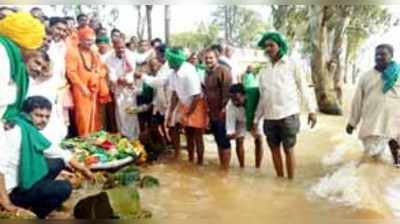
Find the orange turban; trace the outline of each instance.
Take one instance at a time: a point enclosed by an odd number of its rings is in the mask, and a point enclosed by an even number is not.
[[[86,39],[93,38],[93,40],[96,36],[95,33],[93,29],[87,26],[86,27],[79,29],[78,33],[79,39]]]

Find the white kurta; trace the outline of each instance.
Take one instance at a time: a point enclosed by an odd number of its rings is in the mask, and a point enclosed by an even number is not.
[[[2,118],[7,108],[7,106],[15,102],[17,93],[17,88],[15,82],[11,79],[10,68],[10,64],[8,56],[6,51],[4,47],[0,43],[0,88],[1,92],[0,97],[0,118]]]
[[[233,104],[231,100],[230,99],[226,107],[226,127],[227,135],[239,134],[239,137],[245,137],[246,133],[246,124],[245,107],[238,107]],[[257,134],[261,134],[262,130],[263,122],[259,122],[258,125],[257,130]]]
[[[155,53],[153,49],[151,49],[147,51],[142,53],[138,52],[134,52],[137,65],[140,65],[147,61],[147,60],[151,58],[152,55],[156,56],[155,55]]]
[[[52,41],[49,48],[48,53],[51,61],[51,65],[52,77],[49,81],[56,87],[55,92],[56,90],[56,97],[54,101],[53,109],[57,114],[57,121],[62,129],[62,133],[64,138],[67,134],[69,119],[68,108],[63,106],[65,106],[66,97],[71,97],[70,94],[71,94],[68,86],[68,82],[66,76],[66,61],[65,59],[67,51],[67,46],[65,41],[61,41],[57,42]]]
[[[399,124],[396,124],[396,118],[400,107],[400,81],[397,81],[394,87],[385,94],[383,92],[383,81],[379,72],[374,69],[372,69],[360,77],[351,106],[351,112],[348,123],[354,127],[359,127],[359,138],[362,139],[372,136],[379,136],[389,138],[395,138],[398,134],[398,128]]]
[[[135,69],[136,63],[135,56],[131,51],[126,50],[125,52],[127,61],[131,67],[131,71],[128,72],[128,67],[124,61],[124,60],[117,57],[114,51],[106,58],[105,63],[109,70],[109,81],[111,84],[111,88],[113,92],[115,97],[116,109],[116,121],[119,132],[130,139],[139,137],[140,132],[139,125],[137,115],[128,114],[126,111],[127,108],[132,107],[136,107],[136,95],[138,90],[125,87],[117,86],[117,80],[121,78],[125,78],[128,82],[133,82],[133,73]]]
[[[67,127],[64,122],[62,109],[59,105],[57,101],[58,96],[58,92],[57,83],[59,83],[57,77],[53,75],[50,79],[44,81],[40,81],[34,80],[30,77],[30,85],[29,85],[27,97],[34,96],[42,96],[46,98],[51,102],[52,106],[52,110],[49,122],[45,129],[41,131],[42,133],[52,144],[59,145],[64,138],[66,137],[67,133]]]
[[[193,98],[193,96],[201,94],[201,81],[194,66],[191,64],[186,62],[182,64],[182,65],[177,72],[172,74],[170,81],[170,87],[172,91],[175,91],[177,95],[180,102],[181,103],[187,106],[191,105]]]
[[[20,157],[21,135],[21,131],[20,127],[16,125],[13,129],[3,132],[7,140],[2,147],[7,149],[7,153],[0,153],[0,172],[4,175],[5,181],[6,189],[8,193],[12,191],[18,184],[18,170],[20,162]],[[65,150],[60,149],[57,145],[52,144],[51,148],[44,151],[44,156],[47,158],[62,158],[66,166],[72,157],[72,154]]]
[[[1,43],[0,45],[0,92],[1,90],[0,99],[0,146],[4,146],[5,145],[6,137],[4,132],[2,118],[7,108],[7,106],[15,102],[17,94],[17,88],[15,83],[11,78],[10,64],[8,56],[6,51],[3,45]]]
[[[146,83],[154,89],[155,89],[155,96],[153,102],[153,114],[157,114],[158,113],[162,115],[166,115],[165,114],[168,109],[169,101],[171,95],[171,91],[169,87],[168,88],[169,84],[168,80],[171,76],[173,72],[173,70],[169,68],[168,63],[165,63],[160,69],[157,73],[156,76],[145,76],[146,78],[144,79]]]
[[[234,84],[239,83],[240,71],[239,72],[238,62],[232,59],[225,56],[221,56],[220,59],[222,61],[229,65],[230,69],[231,69],[232,79],[232,84]]]

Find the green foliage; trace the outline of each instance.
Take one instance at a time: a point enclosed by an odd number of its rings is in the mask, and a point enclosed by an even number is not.
[[[263,21],[258,13],[253,10],[241,6],[235,5],[230,6],[220,6],[212,13],[213,21],[221,30],[224,30],[227,41],[234,44],[242,47],[245,46],[254,46],[257,39],[257,35],[265,31],[268,27],[267,23]]]
[[[358,50],[371,34],[380,33],[387,31],[391,24],[391,17],[387,9],[378,5],[333,5],[328,8],[326,17],[330,17],[327,23],[328,30],[331,31],[337,29],[338,21],[344,16],[350,16],[350,22],[345,31],[345,33],[348,39],[348,53],[351,59],[353,58]],[[310,17],[315,15],[310,14],[310,6],[298,5],[272,5],[271,7],[274,18],[274,26],[276,30],[284,31],[290,41],[297,40],[303,42],[302,47],[302,54],[308,54],[312,53],[311,39],[313,30],[309,26],[309,19],[316,19]]]
[[[346,31],[348,39],[347,50],[348,58],[353,61],[355,57],[358,50],[371,34],[377,33],[381,33],[385,32],[390,28],[392,19],[387,9],[383,8],[382,6],[376,5],[358,5],[353,7],[353,12],[351,16],[351,20],[349,26]]]
[[[210,45],[216,41],[218,36],[218,28],[217,26],[213,24],[208,26],[203,23],[200,23],[195,30],[196,31],[191,31],[183,32],[171,35],[171,45],[174,46],[179,46],[186,47],[192,50],[196,51],[201,49]]]

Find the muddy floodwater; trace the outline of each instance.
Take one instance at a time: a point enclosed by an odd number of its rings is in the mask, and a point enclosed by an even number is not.
[[[177,162],[165,157],[156,164],[145,169],[144,173],[159,177],[161,188],[141,190],[141,199],[142,207],[153,212],[153,217],[145,223],[188,223],[192,224],[215,223],[323,223],[330,220],[336,223],[372,221],[383,221],[390,223],[396,219],[396,202],[400,203],[400,181],[396,182],[399,175],[400,170],[392,167],[390,159],[387,153],[381,161],[365,163],[360,165],[356,163],[362,155],[362,148],[356,136],[348,136],[344,131],[349,105],[348,99],[345,105],[345,116],[332,116],[320,115],[316,128],[312,130],[304,126],[306,117],[302,115],[302,129],[295,152],[297,161],[296,179],[292,181],[276,178],[272,164],[269,149],[264,142],[264,160],[260,169],[254,168],[254,146],[250,135],[246,142],[246,168],[240,169],[233,150],[231,170],[227,174],[219,171],[216,147],[211,136],[205,138],[206,146],[205,165],[201,167],[188,163],[185,152]],[[352,91],[347,89],[347,98],[351,99]]]

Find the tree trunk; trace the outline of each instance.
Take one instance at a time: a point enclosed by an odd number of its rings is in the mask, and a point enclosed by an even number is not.
[[[150,5],[146,5],[146,10],[147,26],[147,36],[149,41],[153,40],[152,39],[152,7],[154,6]]]
[[[139,40],[143,40],[144,32],[144,27],[145,29],[144,24],[145,26],[143,15],[142,17],[141,7],[142,9],[141,5],[136,5],[136,9],[138,14],[137,15],[137,36]]]
[[[224,8],[224,13],[225,19],[224,24],[225,38],[225,42],[227,42],[229,38],[230,31],[229,30],[229,11],[228,7],[230,6],[225,5]]]
[[[333,87],[332,85],[333,90],[342,91],[342,87],[341,82],[343,78],[343,71],[345,61],[343,56],[345,47],[344,43],[345,37],[345,32],[350,22],[350,15],[352,6],[338,6],[337,10],[339,10],[340,19],[334,28],[334,38],[331,59],[335,60],[337,64],[337,67],[333,76]],[[342,104],[342,99],[337,96],[337,100]]]
[[[318,106],[320,111],[323,113],[335,115],[342,115],[342,111],[338,103],[335,95],[333,91],[330,91],[332,84],[332,79],[330,79],[327,73],[327,56],[329,55],[327,51],[328,49],[327,37],[328,33],[327,28],[327,21],[331,18],[332,14],[328,6],[313,5],[311,8],[312,14],[310,18],[310,29],[312,37],[311,39],[312,41],[313,51],[311,61],[312,73],[312,77],[315,84],[315,89],[317,101]]]
[[[165,5],[164,12],[164,16],[165,22],[164,20],[165,30],[165,42],[168,46],[170,42],[170,7],[169,5]]]

